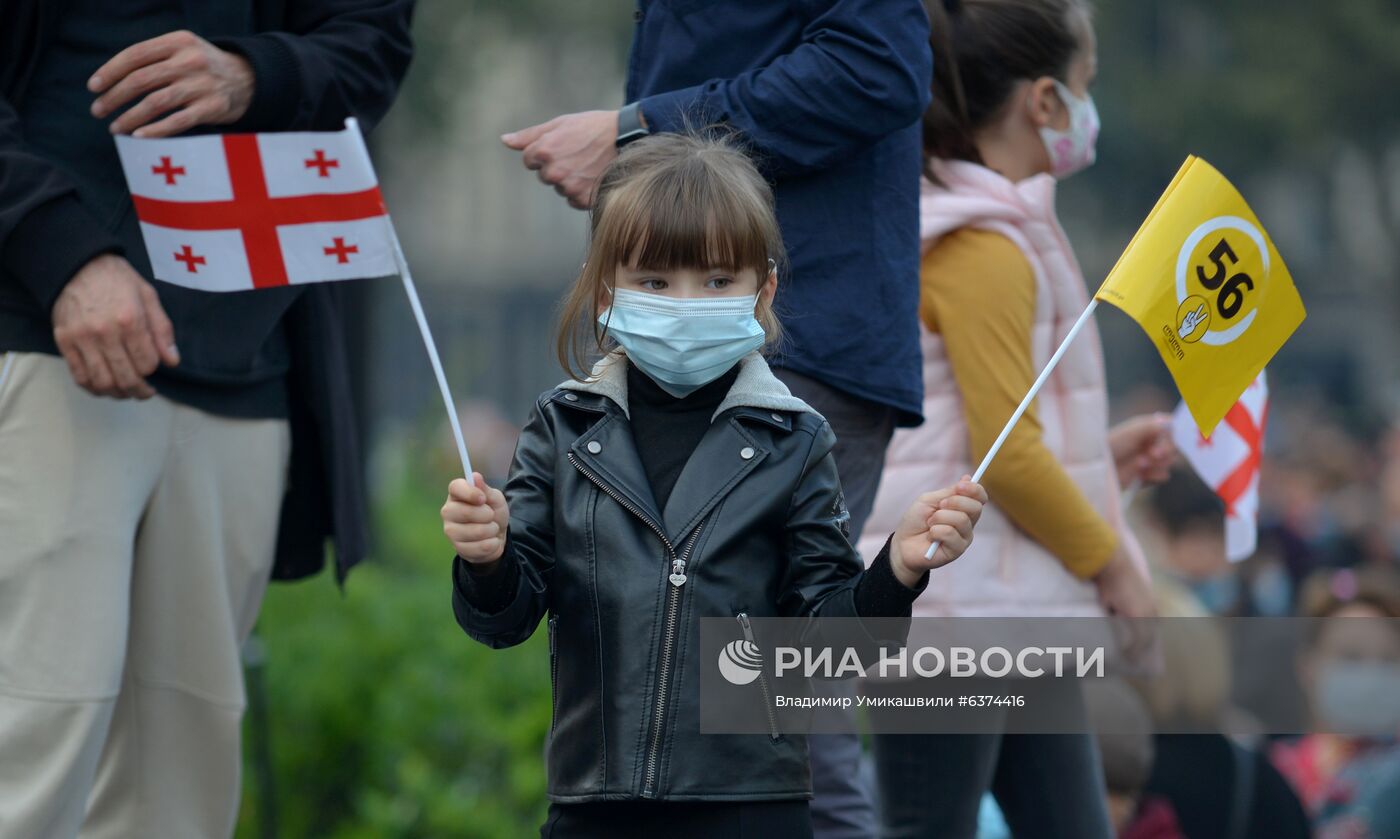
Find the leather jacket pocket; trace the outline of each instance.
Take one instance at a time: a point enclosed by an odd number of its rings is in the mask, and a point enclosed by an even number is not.
[[[770,739],[775,742],[781,740],[782,736],[778,729],[772,693],[764,670],[760,667],[758,682],[761,692],[769,727]],[[735,616],[742,629],[745,640],[749,643],[757,646],[750,619],[746,611],[740,610]]]
[[[557,626],[558,616],[551,615],[548,619],[547,624],[550,664],[550,677],[552,700],[550,733],[553,733],[557,724],[559,699],[558,672]]]

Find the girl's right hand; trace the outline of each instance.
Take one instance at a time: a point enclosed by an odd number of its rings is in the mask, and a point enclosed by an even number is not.
[[[503,553],[509,516],[506,499],[500,491],[489,487],[479,472],[473,472],[471,483],[464,479],[455,479],[450,483],[448,497],[441,511],[444,533],[451,542],[458,556],[469,563],[486,564],[499,560]]]

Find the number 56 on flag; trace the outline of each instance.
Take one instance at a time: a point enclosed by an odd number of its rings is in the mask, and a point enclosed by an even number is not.
[[[1186,405],[1200,429],[1214,429],[1304,318],[1305,310],[1282,258],[1242,196],[1218,171],[1194,155],[1184,163],[1095,296],[1122,309],[1146,330],[1177,384]]]

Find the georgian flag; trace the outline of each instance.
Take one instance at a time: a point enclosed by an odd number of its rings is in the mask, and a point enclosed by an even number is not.
[[[1184,402],[1173,413],[1173,438],[1178,449],[1203,480],[1223,501],[1226,511],[1226,547],[1228,559],[1238,562],[1252,556],[1257,546],[1257,518],[1259,499],[1259,479],[1268,409],[1268,392],[1265,375],[1262,371],[1232,407],[1208,438],[1200,432]]]
[[[376,177],[356,125],[340,131],[216,135],[162,139],[115,138],[155,278],[174,284],[207,291],[237,291],[308,283],[399,275],[396,240]]]

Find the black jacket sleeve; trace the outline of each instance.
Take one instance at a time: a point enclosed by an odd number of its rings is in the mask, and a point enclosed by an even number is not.
[[[779,615],[817,618],[810,623],[803,642],[823,646],[823,621],[832,618],[904,618],[904,622],[880,622],[882,628],[900,627],[896,637],[878,637],[866,631],[861,659],[874,661],[874,654],[881,646],[901,645],[907,633],[912,603],[928,580],[926,574],[917,590],[906,588],[895,578],[888,562],[889,541],[868,571],[862,570],[862,561],[848,538],[849,515],[843,500],[833,452],[836,436],[824,420],[816,434],[792,501],[786,535],[788,573],[779,603]],[[832,626],[832,635],[845,638],[849,635]]]
[[[17,281],[27,288],[44,311],[48,311],[68,281],[88,261],[101,253],[123,251],[118,241],[79,200],[76,185],[59,167],[26,148],[17,113],[9,101],[0,97],[0,265],[5,282]]]
[[[548,608],[550,581],[554,564],[554,431],[538,402],[520,436],[507,483],[503,490],[511,512],[502,562],[508,564],[494,572],[515,578],[508,594],[478,588],[460,559],[453,560],[453,607],[458,623],[469,636],[495,649],[523,643],[533,632]]]
[[[252,66],[256,80],[254,95],[248,111],[232,129],[243,131],[280,130],[336,130],[347,117],[357,117],[366,131],[381,119],[391,105],[411,58],[410,24],[414,0],[290,0],[282,25],[270,31],[248,36],[214,39],[216,46],[243,55]]]

